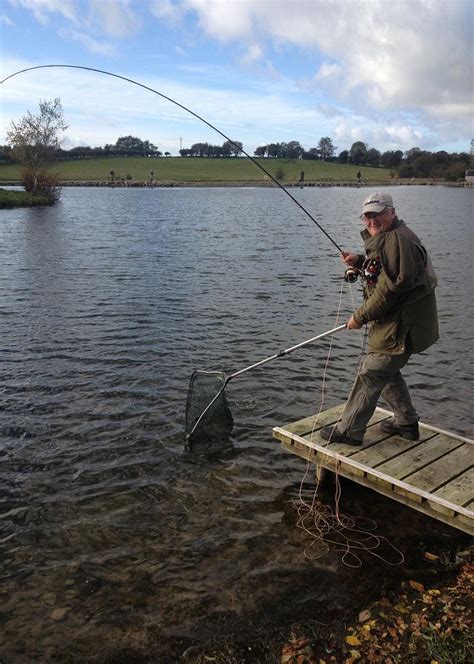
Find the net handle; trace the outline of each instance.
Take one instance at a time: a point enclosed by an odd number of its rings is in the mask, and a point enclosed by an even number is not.
[[[268,362],[288,354],[297,349],[346,328],[346,324],[343,324],[302,342],[264,359],[230,375],[226,376],[223,384],[221,388],[201,414],[195,423],[191,431],[187,434],[186,439],[189,440],[207,412],[222,393],[229,382],[233,378]]]
[[[225,385],[233,378],[268,362],[288,354],[295,350],[339,331],[346,328],[346,324],[342,324],[316,336],[279,352],[230,375],[226,378]]]

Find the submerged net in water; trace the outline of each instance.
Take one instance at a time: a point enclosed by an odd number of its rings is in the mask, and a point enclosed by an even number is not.
[[[224,373],[219,371],[211,371],[195,370],[192,374],[189,387],[186,408],[186,426],[185,431],[186,445],[190,450],[198,443],[213,443],[218,442],[230,434],[233,424],[233,418],[225,394],[224,389],[227,381]]]

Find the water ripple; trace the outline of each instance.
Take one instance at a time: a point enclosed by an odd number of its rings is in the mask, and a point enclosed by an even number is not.
[[[184,412],[190,372],[196,367],[233,372],[336,325],[342,268],[325,238],[273,189],[66,190],[59,205],[49,209],[1,211],[0,234],[2,318],[0,409],[0,552],[3,558],[0,574],[6,598],[0,646],[8,662],[61,661],[73,642],[76,661],[92,661],[91,644],[100,642],[110,649],[135,629],[186,630],[198,613],[244,610],[294,587],[297,578],[306,589],[319,573],[316,594],[327,607],[340,596],[341,573],[335,560],[315,564],[303,560],[301,537],[295,533],[291,499],[297,495],[305,464],[283,452],[271,436],[271,427],[318,411],[329,343],[322,341],[234,379],[226,389],[236,423],[231,438],[213,452],[192,455],[183,453]],[[429,353],[415,357],[405,372],[424,421],[472,436],[470,409],[472,361],[469,357],[471,300],[470,289],[458,286],[470,281],[469,206],[473,192],[461,189],[396,187],[399,211],[427,243],[439,276],[440,341]],[[359,248],[360,190],[332,188],[300,191],[304,203],[335,238],[347,248]],[[360,357],[360,337],[345,332],[335,336],[326,373],[326,408],[345,400]],[[406,540],[434,527],[407,510],[403,512],[403,532],[391,530],[392,538]],[[362,489],[345,487],[349,500],[362,501],[364,513],[375,515],[376,507]],[[343,293],[341,320],[348,317],[353,307],[350,291]],[[444,218],[450,216],[450,239],[446,244]],[[55,609],[66,612],[60,622],[51,618]],[[385,500],[383,510],[400,513]],[[390,530],[397,516],[383,520]]]

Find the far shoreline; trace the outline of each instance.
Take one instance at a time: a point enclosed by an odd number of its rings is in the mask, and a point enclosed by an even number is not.
[[[115,182],[95,180],[80,180],[76,181],[59,181],[58,186],[63,187],[120,188],[145,188],[149,189],[162,188],[189,188],[194,187],[199,188],[203,187],[207,188],[224,187],[263,188],[276,187],[275,183],[270,180],[266,181],[178,181],[159,181],[155,182],[136,180],[122,180]],[[470,187],[474,185],[463,181],[452,182],[439,180],[419,179],[399,179],[392,181],[382,180],[378,181],[362,182],[338,181],[309,181],[302,184],[298,182],[279,182],[281,186],[285,188],[340,187],[363,188],[370,188],[394,186],[431,186]],[[0,187],[22,187],[21,182],[15,180],[0,182]]]

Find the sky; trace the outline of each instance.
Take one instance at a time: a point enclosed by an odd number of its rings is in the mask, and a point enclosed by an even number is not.
[[[432,151],[469,152],[473,135],[473,48],[474,0],[0,0],[0,79],[27,67],[50,64],[80,65],[104,70],[135,80],[178,102],[206,120],[231,139],[241,141],[247,153],[267,143],[298,141],[306,150],[316,147],[321,137],[331,137],[337,153],[362,140],[369,149],[406,151],[414,147]],[[61,98],[67,128],[64,145],[66,149],[80,145],[103,146],[129,134],[152,142],[163,152],[175,153],[200,141],[220,145],[226,139],[177,105],[137,86],[103,74],[76,69],[51,68],[25,72],[1,84],[0,144],[6,143],[6,133],[12,120],[18,120],[28,112],[37,113],[39,100]]]

